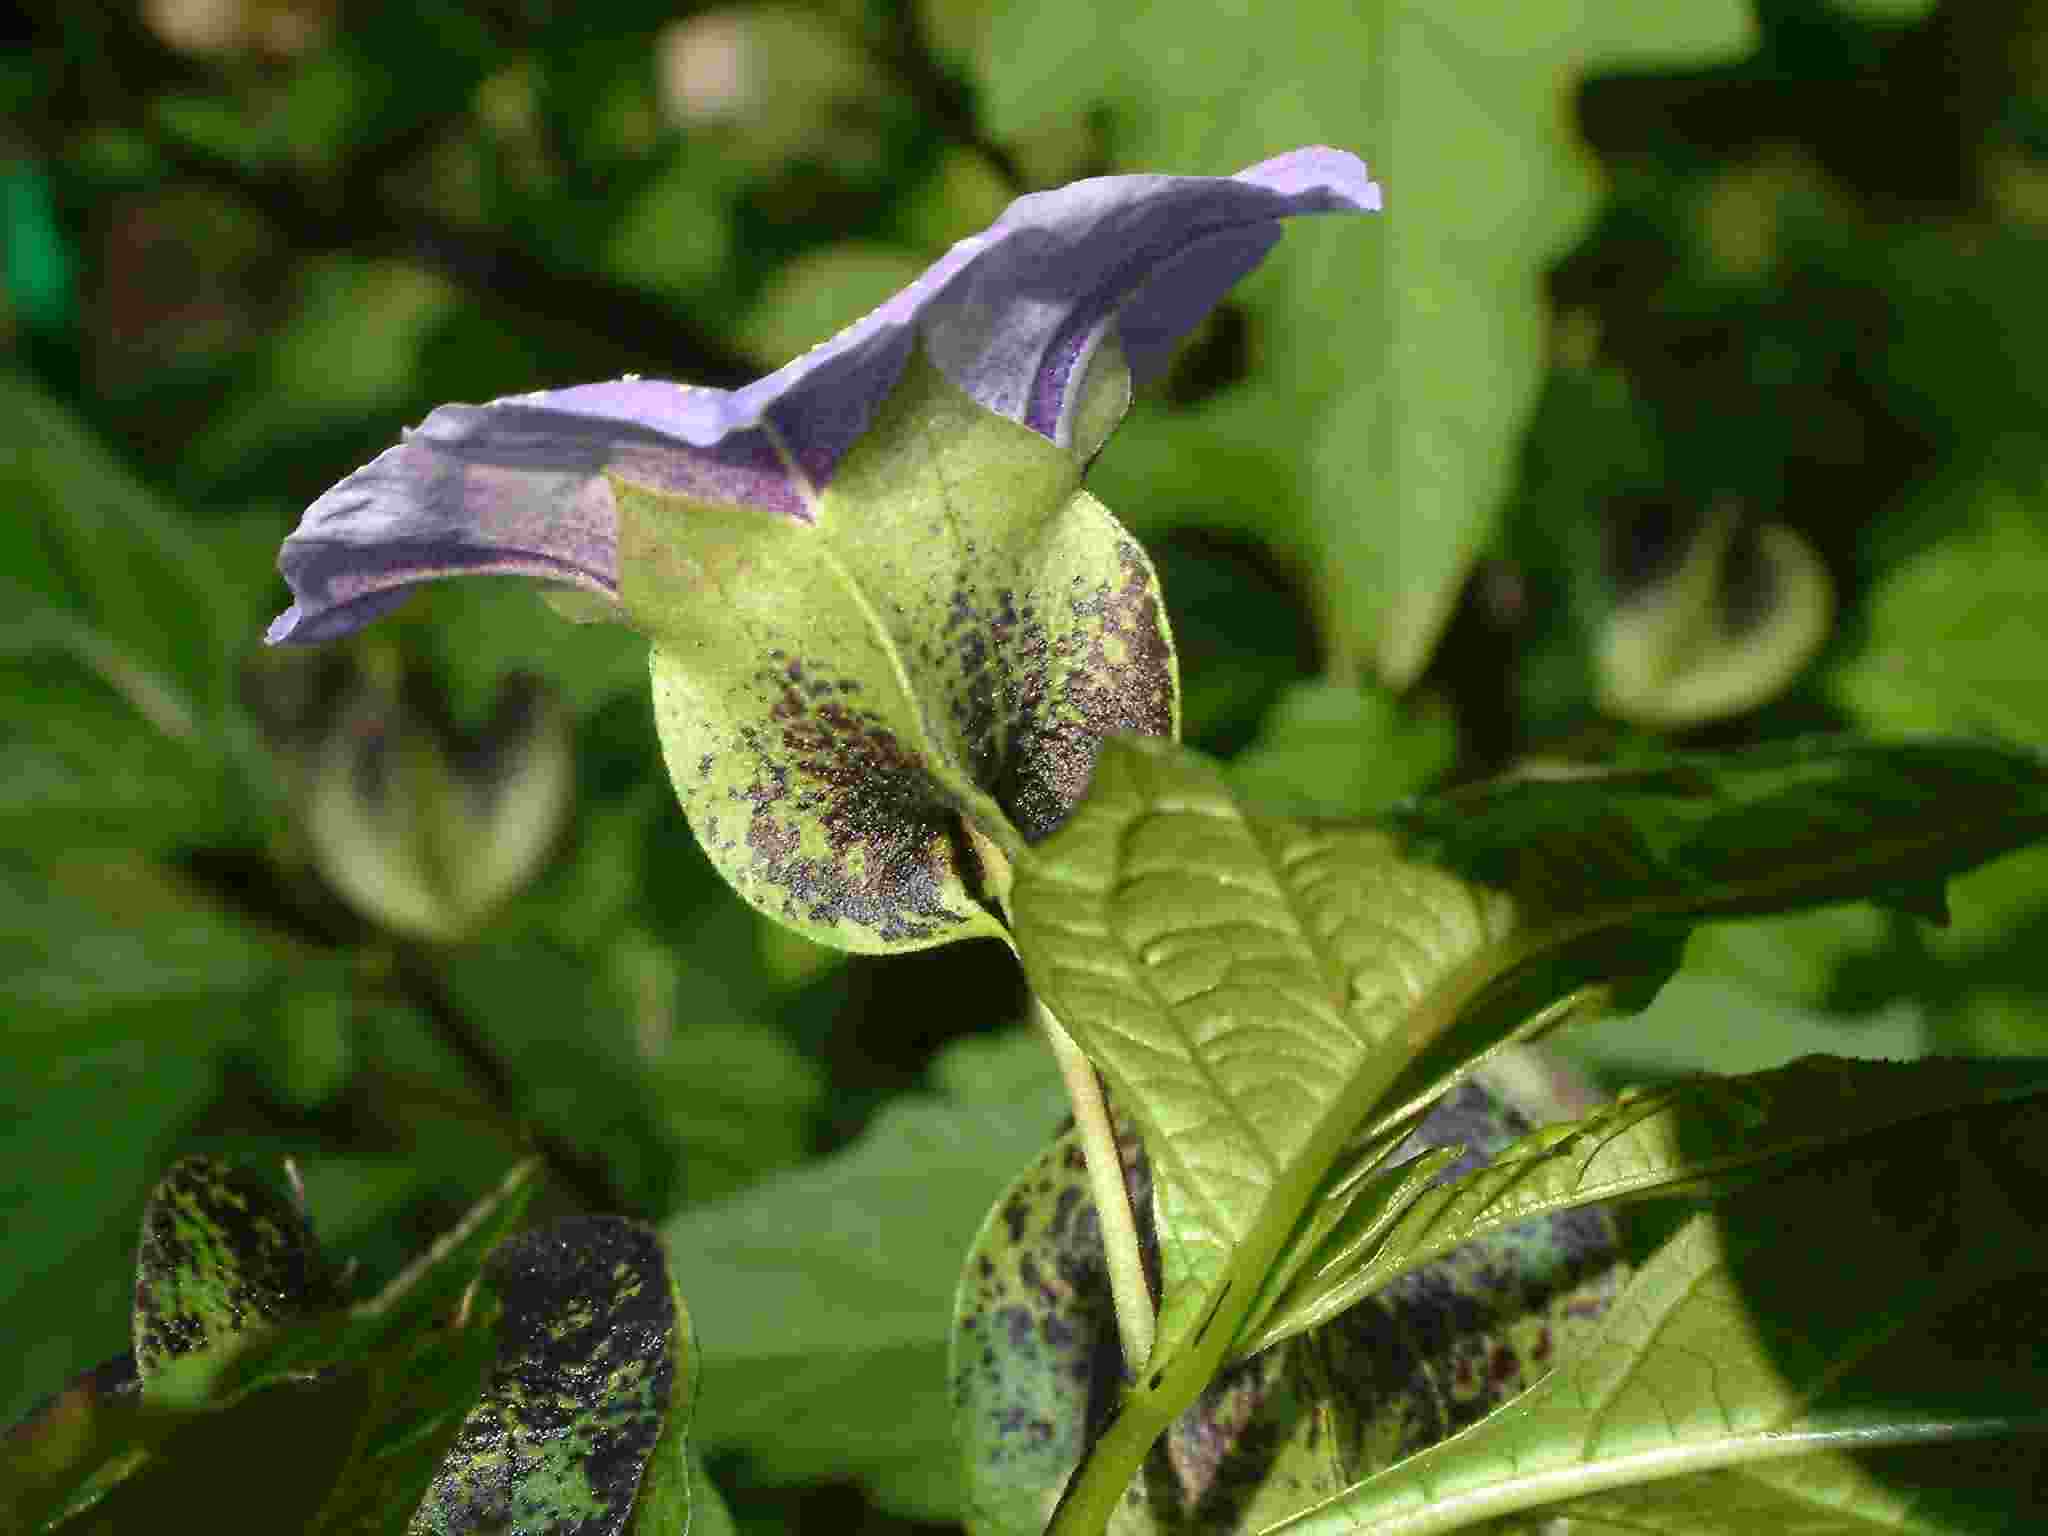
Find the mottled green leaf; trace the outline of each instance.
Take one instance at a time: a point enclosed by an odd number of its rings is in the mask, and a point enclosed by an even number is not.
[[[670,775],[700,840],[721,871],[755,906],[817,940],[860,952],[913,949],[1001,930],[980,901],[982,878],[964,844],[963,820],[1011,851],[1052,829],[1083,791],[1099,740],[1118,730],[1171,735],[1178,727],[1173,653],[1150,561],[1101,504],[1079,489],[1080,457],[972,402],[919,356],[806,519],[704,503],[618,482],[625,598],[637,624],[652,636],[655,707]]]
[[[2048,1316],[2048,1237],[2037,1198],[2048,1176],[2048,1099],[1959,1110],[1846,1145],[1784,1179],[1762,1184],[1693,1219],[1645,1266],[1599,1329],[1550,1378],[1454,1443],[1423,1452],[1280,1529],[1288,1532],[1402,1536],[1458,1530],[1497,1515],[1539,1508],[1601,1533],[1620,1530],[1715,1536],[1792,1527],[1829,1536],[1915,1531],[1953,1536],[2023,1530],[2048,1480],[2048,1414],[2039,1391]],[[1853,1284],[1845,1286],[1844,1256],[1854,1255]]]
[[[1109,1527],[1119,1533],[1256,1530],[1468,1424],[1546,1373],[1563,1343],[1589,1330],[1623,1279],[1611,1223],[1600,1213],[1578,1212],[1560,1220],[1539,1217],[1445,1258],[1324,1328],[1225,1370],[1157,1444]],[[1028,1167],[992,1209],[962,1272],[953,1343],[953,1391],[972,1529],[980,1536],[1037,1536],[1087,1441],[1108,1416],[1124,1381],[1102,1244],[1076,1133],[1069,1130]],[[1413,1140],[1465,1168],[1529,1130],[1526,1108],[1542,1118],[1562,1105],[1539,1087],[1532,1102],[1501,1099],[1475,1081],[1439,1105]],[[1149,1165],[1133,1131],[1120,1137],[1127,1188],[1141,1212],[1152,1205]]]
[[[517,1165],[493,1191],[371,1299],[303,1330],[263,1358],[234,1361],[220,1385],[318,1368],[362,1371],[368,1378],[368,1399],[349,1450],[308,1530],[316,1536],[395,1536],[406,1529],[481,1393],[502,1346],[498,1298],[475,1290],[486,1260],[522,1219],[539,1174],[536,1162]]]
[[[334,1283],[302,1212],[258,1177],[210,1158],[194,1157],[181,1161],[158,1183],[145,1210],[138,1261],[133,1333],[134,1355],[145,1391],[158,1371],[171,1359],[309,1314],[336,1298]]]
[[[948,1325],[960,1260],[988,1208],[990,1194],[1045,1145],[1066,1105],[1051,1055],[1038,1031],[1017,1029],[996,1038],[963,1040],[940,1054],[931,1091],[886,1105],[856,1143],[832,1157],[773,1177],[715,1204],[684,1210],[663,1232],[701,1333],[705,1384],[694,1433],[711,1450],[746,1452],[753,1477],[770,1484],[858,1479],[884,1507],[936,1521],[958,1517],[961,1489],[945,1392]]]
[[[251,1177],[197,1157],[175,1166],[153,1197],[145,1230],[137,1319],[149,1366],[140,1378],[129,1355],[76,1382],[10,1432],[0,1464],[0,1505],[29,1530],[66,1509],[89,1512],[92,1522],[63,1530],[132,1529],[170,1507],[208,1508],[207,1487],[239,1487],[267,1528],[396,1535],[413,1512],[457,1425],[476,1399],[492,1357],[495,1308],[462,1306],[486,1256],[520,1217],[537,1168],[522,1163],[451,1231],[370,1300],[340,1309],[296,1210]],[[290,1445],[293,1435],[318,1433],[317,1456]],[[248,1458],[275,1437],[278,1446],[253,1468]]]
[[[388,1350],[404,1348],[457,1313],[489,1254],[521,1224],[541,1172],[537,1160],[514,1165],[497,1187],[473,1205],[456,1225],[438,1239],[371,1298],[309,1320],[308,1324],[252,1343],[241,1351],[206,1362],[204,1377],[213,1396],[227,1396],[288,1375],[307,1373]]]
[[[1397,808],[1380,827],[1293,822],[1247,814],[1200,758],[1164,744],[1126,739],[1103,753],[1088,801],[1019,869],[1012,904],[1027,972],[1141,1126],[1158,1175],[1164,1292],[1158,1346],[1098,1455],[1075,1483],[1089,1509],[1105,1509],[1158,1431],[1187,1405],[1227,1354],[1266,1274],[1342,1148],[1375,1112],[1400,1114],[1553,1000],[1628,965],[1669,970],[1686,923],[1872,894],[1926,908],[1946,874],[2048,831],[2048,772],[2028,756],[1964,744],[1797,743],[1582,780],[1497,784]]]
[[[1699,1077],[1622,1097],[1582,1120],[1549,1124],[1493,1155],[1488,1165],[1414,1197],[1384,1231],[1358,1241],[1343,1233],[1317,1256],[1245,1346],[1248,1353],[1320,1324],[1408,1272],[1475,1238],[1539,1214],[1583,1205],[1678,1195],[1722,1194],[1773,1176],[1827,1148],[1910,1120],[2041,1093],[2048,1088],[2048,1064],[1933,1060],[1902,1064],[1810,1056],[1780,1069],[1736,1078]]]
[[[688,1319],[659,1240],[649,1229],[619,1218],[589,1216],[528,1233],[499,1246],[486,1265],[484,1278],[499,1300],[498,1353],[484,1396],[466,1416],[409,1529],[444,1536],[512,1529],[546,1532],[624,1533],[630,1529],[637,1499],[650,1498],[666,1516],[687,1515],[686,1432],[696,1370]]]
[[[1123,166],[1223,172],[1304,142],[1357,147],[1387,181],[1388,220],[1375,241],[1293,238],[1242,291],[1255,338],[1256,386],[1221,392],[1187,412],[1134,412],[1101,464],[1098,486],[1142,528],[1201,521],[1263,535],[1288,554],[1307,578],[1329,648],[1403,688],[1420,674],[1509,485],[1519,439],[1546,365],[1545,272],[1584,227],[1599,194],[1594,164],[1572,133],[1571,90],[1590,72],[1726,59],[1753,34],[1748,8],[1731,2],[1645,8],[1623,0],[1550,0],[1505,9],[1484,1],[1207,9],[1198,28],[1172,0],[1110,8],[1065,0],[996,9],[977,55],[993,130],[1014,138],[1048,123],[1106,117],[1114,156]]]

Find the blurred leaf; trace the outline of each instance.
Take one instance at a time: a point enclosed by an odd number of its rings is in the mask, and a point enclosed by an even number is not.
[[[168,1005],[182,999],[204,997],[221,1007],[254,992],[273,975],[282,957],[262,935],[238,924],[176,875],[141,858],[98,859],[86,855],[40,869],[10,858],[0,862],[0,998],[18,1012],[0,1049],[11,1055],[39,1048],[60,1056],[66,1045],[101,1036],[85,1021],[124,1008]],[[228,1016],[201,1038],[209,1043],[235,1031],[238,1023]],[[54,1034],[61,1016],[73,1032],[69,1041]]]
[[[326,46],[305,51],[271,120],[272,141],[302,167],[317,173],[337,170],[358,155],[378,149],[465,104],[497,49],[487,21],[452,0],[424,0],[413,6],[373,9],[338,29]]]
[[[2006,1532],[2034,1506],[2048,1468],[2048,1417],[2040,1402],[2041,1337],[2048,1324],[2048,1233],[2020,1195],[2048,1178],[2048,1100],[1957,1110],[1849,1144],[1788,1177],[1761,1185],[1692,1220],[1641,1272],[1600,1329],[1544,1383],[1461,1438],[1385,1472],[1279,1530],[1409,1536],[1458,1530],[1499,1514],[1538,1508],[1598,1531],[1647,1528],[1692,1536],[1731,1536],[1796,1521],[1827,1536],[1886,1531]],[[1839,1255],[1856,1255],[1855,1304],[1844,1306]]]
[[[304,461],[308,444],[333,438],[339,422],[403,411],[414,403],[427,345],[459,296],[445,281],[408,262],[338,257],[306,265],[299,275],[288,320],[264,340],[258,361],[246,365],[238,387],[210,414],[202,430],[183,448],[177,467],[178,483],[200,498],[255,478],[251,466],[269,470],[265,487],[279,483],[274,469],[282,461]]]
[[[164,870],[133,857],[105,862],[81,857],[48,870],[0,858],[0,995],[7,1026],[0,1034],[0,1220],[23,1259],[0,1272],[0,1308],[15,1335],[15,1375],[7,1377],[0,1415],[11,1416],[55,1383],[113,1352],[125,1340],[133,1294],[132,1253],[145,1193],[178,1150],[177,1142],[221,1085],[224,1053],[259,1034],[266,1024],[261,1002],[284,958]]]
[[[204,549],[180,528],[175,513],[132,476],[92,434],[13,370],[0,370],[0,405],[13,422],[13,451],[0,461],[0,491],[14,509],[0,536],[0,589],[10,592],[9,620],[40,610],[65,613],[97,633],[169,693],[157,713],[177,707],[190,722],[224,690],[224,661],[237,648],[235,628],[248,604],[226,588]]]
[[[77,1046],[58,1066],[9,1060],[0,1086],[0,1224],[24,1260],[0,1269],[0,1303],[12,1344],[0,1412],[9,1422],[56,1385],[128,1345],[134,1292],[134,1249],[144,1195],[155,1176],[176,1153],[191,1121],[219,1089],[220,1059],[202,1047],[217,1006],[188,1004],[150,1010],[129,1040]]]
[[[1926,1006],[1902,995],[1871,1014],[1853,1017],[1787,1004],[1742,976],[1693,969],[1688,963],[1638,1014],[1619,1013],[1574,1024],[1555,1037],[1554,1048],[1612,1090],[1644,1083],[1665,1083],[1698,1072],[1741,1073],[1765,1070],[1793,1055],[1827,1054],[1866,1059],[1906,1059],[1924,1054],[1930,1047]]]
[[[1588,1205],[1677,1196],[1722,1195],[1786,1173],[1786,1168],[1852,1140],[1919,1118],[2040,1095],[2048,1089],[2048,1065],[1945,1060],[1896,1063],[1805,1057],[1789,1066],[1744,1077],[1700,1077],[1624,1097],[1577,1122],[1555,1122],[1490,1155],[1487,1165],[1411,1199],[1388,1230],[1364,1243],[1341,1231],[1324,1246],[1244,1349],[1247,1354],[1327,1321],[1397,1278],[1473,1239],[1537,1215]]]
[[[1019,866],[1011,904],[1026,972],[1143,1129],[1159,1183],[1163,1302],[1154,1357],[1078,1480],[1086,1508],[1106,1508],[1159,1432],[1185,1409],[1225,1357],[1270,1268],[1331,1164],[1363,1124],[1369,1133],[1433,1096],[1462,1066],[1558,997],[1642,963],[1637,946],[1712,916],[1755,914],[1872,893],[1921,911],[1938,902],[1944,875],[2048,831],[2048,770],[2028,756],[1958,743],[1889,747],[1817,740],[1568,781],[1495,783],[1394,807],[1380,827],[1295,823],[1245,814],[1207,763],[1170,745],[1123,737],[1105,750],[1083,807]]]
[[[0,461],[0,497],[13,509],[0,531],[0,823],[13,847],[132,846],[200,836],[206,826],[233,814],[222,778],[226,754],[242,745],[227,711],[228,661],[243,640],[234,630],[248,606],[227,588],[208,552],[179,528],[173,512],[133,478],[89,432],[13,370],[0,370],[0,409],[11,419],[14,448]]]
[[[1071,1],[995,11],[978,57],[991,127],[1000,138],[1107,107],[1118,161],[1134,168],[1225,174],[1302,142],[1360,147],[1387,184],[1388,219],[1377,240],[1360,246],[1294,236],[1244,291],[1257,323],[1257,388],[1222,394],[1181,417],[1155,411],[1133,419],[1105,458],[1095,487],[1141,529],[1201,520],[1258,534],[1300,562],[1312,583],[1325,640],[1335,654],[1403,689],[1421,673],[1508,486],[1515,450],[1544,366],[1543,272],[1583,227],[1597,196],[1593,171],[1558,105],[1585,74],[1646,64],[1702,63],[1744,48],[1753,34],[1746,7],[1712,2],[1646,11],[1614,0],[1556,0],[1503,13],[1486,4],[1322,6],[1211,16],[1192,29],[1181,6],[1161,2],[1112,11]]]
[[[1743,984],[1764,1000],[1775,1000],[1808,1009],[1828,1007],[1846,966],[1881,954],[1892,937],[1894,918],[1870,904],[1845,904],[1813,911],[1716,925],[1698,932],[1688,943],[1686,962],[1688,971],[1712,972]],[[1951,905],[1959,914],[1966,900],[1964,893],[1995,863],[1957,877],[1951,884]]]
[[[2042,687],[2041,658],[2048,653],[2048,610],[2040,600],[2048,579],[2048,461],[2025,467],[2010,464],[1934,488],[1906,515],[1914,522],[1940,531],[1940,539],[1881,575],[1865,604],[1868,639],[1829,678],[1834,697],[1867,728],[1880,732],[1981,731],[2048,747],[2048,688]]]
[[[863,53],[858,36],[837,14],[787,3],[749,3],[698,14],[673,26],[661,41],[664,104],[670,114],[701,137],[718,159],[734,162],[758,177],[805,162],[844,169],[870,162],[880,151],[875,97],[886,84]]]
[[[1904,24],[1921,21],[1936,9],[1935,0],[1827,0],[1835,8],[1863,20],[1878,23]]]
[[[680,1194],[705,1199],[801,1158],[823,1087],[817,1070],[763,1019],[742,1014],[714,976],[700,975],[689,959],[636,930],[621,934],[606,958],[609,975],[593,975],[589,962],[547,944],[507,940],[449,952],[439,962],[440,975],[461,1012],[490,1038],[519,1093],[522,1108],[566,1143],[600,1160],[633,1211],[673,1210]]]
[[[734,169],[702,155],[676,154],[662,172],[650,178],[616,218],[601,250],[605,265],[620,277],[648,291],[689,299],[725,275],[734,255],[727,186]]]
[[[625,695],[638,702],[647,682],[646,640],[617,624],[567,623],[543,615],[531,583],[508,578],[442,583],[406,612],[408,649],[429,662],[436,678],[447,688],[452,713],[459,723],[485,720],[507,675],[540,676],[571,717],[582,719]]]
[[[929,262],[916,251],[872,243],[849,242],[819,248],[782,265],[768,281],[737,327],[737,340],[766,370],[778,368],[871,311],[922,274]]]
[[[1039,1150],[1066,1105],[1049,1050],[1036,1031],[1016,1030],[998,1038],[963,1040],[943,1052],[933,1067],[935,1092],[889,1103],[856,1144],[831,1158],[781,1174],[714,1205],[686,1210],[663,1228],[677,1274],[703,1332],[704,1391],[695,1433],[712,1449],[746,1451],[760,1480],[790,1482],[858,1478],[884,1507],[930,1520],[956,1518],[962,1499],[945,1390],[948,1328],[960,1260],[1002,1182]]]
[[[1875,382],[1887,407],[1957,466],[1966,469],[2006,451],[2014,441],[2037,443],[2048,431],[2048,380],[2039,361],[2048,350],[2048,320],[2029,299],[2048,246],[2048,230],[1990,221],[1968,240],[1913,219],[1888,243],[1859,242],[1875,262],[1891,317]]]
[[[1442,712],[1412,710],[1378,687],[1353,688],[1321,681],[1292,684],[1267,717],[1253,746],[1230,763],[1227,770],[1234,792],[1272,812],[1304,816],[1361,816],[1423,788],[1449,770],[1456,751],[1454,724]]]

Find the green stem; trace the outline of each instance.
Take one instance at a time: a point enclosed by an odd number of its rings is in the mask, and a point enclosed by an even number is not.
[[[1035,1010],[1058,1065],[1080,1136],[1090,1190],[1098,1214],[1119,1337],[1128,1371],[1139,1372],[1150,1357],[1157,1329],[1153,1301],[1144,1270],[1135,1215],[1123,1177],[1122,1159],[1102,1085],[1091,1062],[1045,1003],[1034,997]],[[962,825],[982,866],[983,885],[1008,924],[1013,855],[1023,855],[1021,838],[1007,851],[974,818],[962,817]]]
[[[1048,1038],[1074,1110],[1090,1186],[1102,1234],[1119,1337],[1129,1372],[1140,1372],[1151,1356],[1155,1335],[1153,1302],[1143,1267],[1139,1237],[1111,1117],[1094,1066],[1043,1001],[1036,1001],[1037,1016]]]

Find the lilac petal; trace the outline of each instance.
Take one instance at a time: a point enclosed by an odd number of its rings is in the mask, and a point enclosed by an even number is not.
[[[270,643],[314,643],[351,632],[396,606],[418,583],[457,574],[514,574],[578,588],[616,600],[616,516],[607,471],[669,490],[799,512],[804,504],[764,433],[734,431],[694,452],[684,447],[693,431],[703,433],[690,397],[706,393],[670,383],[629,379],[499,400],[486,406],[440,406],[402,442],[316,499],[282,549],[279,564],[297,599],[266,633]]]
[[[960,242],[918,279],[854,325],[775,372],[734,392],[631,378],[436,410],[404,441],[318,498],[284,546],[279,562],[297,600],[268,632],[272,643],[318,641],[348,633],[395,606],[415,584],[458,573],[520,574],[617,598],[616,510],[607,476],[805,520],[816,517],[816,496],[897,380],[919,334],[946,376],[985,406],[1071,447],[1071,412],[1096,349],[1115,324],[1135,376],[1162,369],[1174,346],[1279,239],[1279,219],[1299,213],[1377,210],[1382,195],[1357,157],[1324,147],[1287,153],[1231,177],[1105,176],[1017,199],[989,230]]]

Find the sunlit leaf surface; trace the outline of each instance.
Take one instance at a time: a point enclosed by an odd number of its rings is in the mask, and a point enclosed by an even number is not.
[[[2048,1307],[2048,1245],[2034,1193],[2048,1174],[2048,1101],[1957,1111],[1856,1143],[1696,1217],[1644,1268],[1595,1335],[1549,1379],[1453,1444],[1426,1452],[1282,1528],[1293,1535],[1421,1536],[1536,1507],[1593,1529],[1719,1536],[1793,1524],[1824,1536],[2013,1531],[2016,1511],[2034,1506],[2048,1468],[2048,1417],[2038,1391]],[[1853,1287],[1829,1255],[1856,1255]]]
[[[1383,826],[1288,822],[1245,811],[1201,759],[1168,745],[1126,739],[1106,751],[1082,810],[1020,870],[1014,901],[1020,945],[1034,983],[1091,1055],[1143,1132],[1158,1177],[1164,1295],[1158,1347],[1104,1443],[1127,1468],[1224,1359],[1255,1290],[1339,1150],[1385,1096],[1428,1091],[1413,1064],[1446,1041],[1463,1057],[1482,1051],[1542,1005],[1642,957],[1621,940],[1711,916],[1766,912],[1875,892],[1923,911],[1939,905],[1941,877],[2048,828],[2048,773],[2029,756],[1969,745],[1870,746],[1808,742],[1588,779],[1491,785],[1400,808]]]

